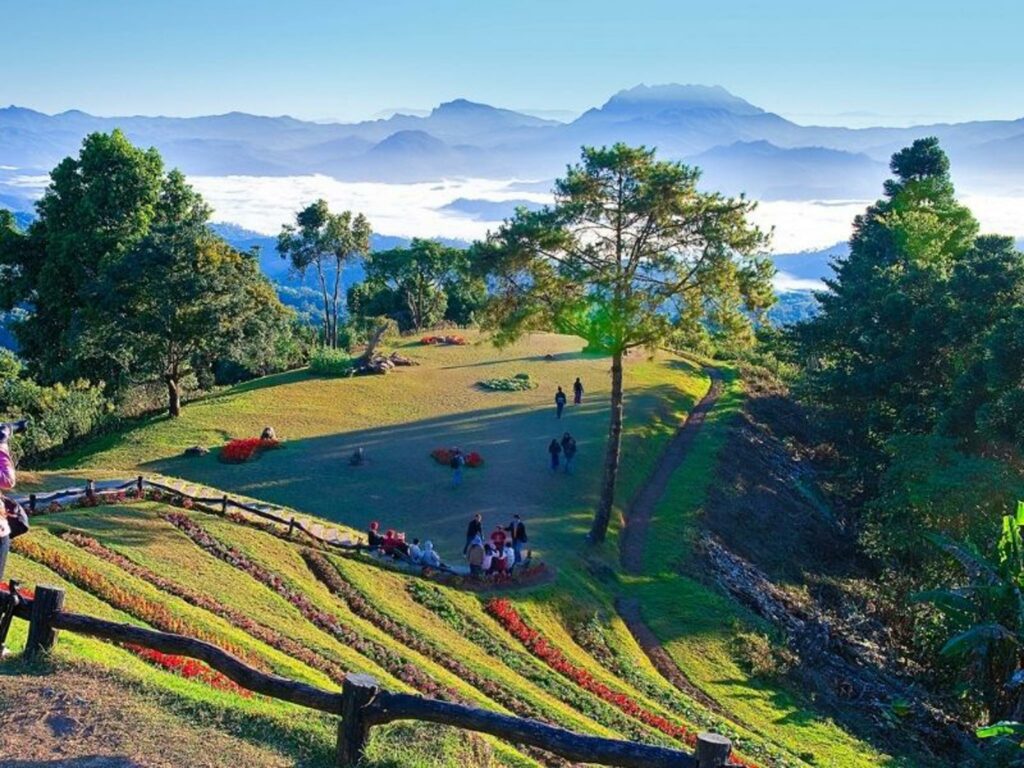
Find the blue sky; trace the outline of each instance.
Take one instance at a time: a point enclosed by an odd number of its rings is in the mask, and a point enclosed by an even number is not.
[[[719,84],[754,103],[798,121],[856,125],[1024,117],[1024,51],[1019,31],[1024,27],[1024,4],[1018,0],[975,0],[970,3],[862,0],[858,2],[742,0],[621,0],[614,2],[563,0],[314,1],[156,0],[0,0],[0,106],[12,103],[51,112],[75,107],[98,114],[209,114],[236,110],[310,118],[362,119],[389,108],[426,108],[458,96],[519,109],[583,111],[625,86],[670,82]]]

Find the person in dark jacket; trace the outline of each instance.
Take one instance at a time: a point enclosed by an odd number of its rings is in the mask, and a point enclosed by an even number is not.
[[[379,532],[379,522],[374,521],[370,523],[367,534],[369,548],[372,550],[378,549],[382,546],[384,539]]]
[[[482,539],[482,515],[478,512],[469,522],[466,533],[466,542],[464,548],[463,555],[467,553],[470,546],[475,537],[480,536]]]
[[[566,395],[559,385],[555,396],[556,414],[556,418],[561,419],[562,413],[567,401]]]
[[[562,449],[557,439],[553,439],[549,445],[548,450],[550,457],[550,467],[552,472],[557,472],[560,462],[560,456]]]
[[[506,529],[509,532],[514,552],[514,564],[522,563],[523,559],[522,548],[528,541],[526,527],[519,514],[514,514],[511,523]]]
[[[564,433],[560,445],[561,445],[564,461],[564,470],[566,474],[571,474],[573,463],[577,450],[576,442],[569,432]]]
[[[577,377],[573,385],[574,397],[574,404],[578,405],[581,404],[584,390],[580,377]]]

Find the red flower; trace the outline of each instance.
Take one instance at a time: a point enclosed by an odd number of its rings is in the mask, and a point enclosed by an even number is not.
[[[222,461],[229,463],[242,463],[258,457],[264,451],[280,447],[280,441],[271,439],[251,438],[234,439],[222,447],[219,456]]]
[[[528,626],[509,601],[503,598],[492,598],[487,604],[487,608],[510,634],[517,638],[529,650],[553,669],[570,679],[578,685],[618,708],[623,712],[658,730],[691,746],[696,743],[696,734],[658,714],[649,711],[625,694],[616,692],[596,679],[585,669],[574,664],[566,658],[562,652],[553,646],[537,631]],[[756,768],[756,764],[734,756],[733,762],[751,768]]]

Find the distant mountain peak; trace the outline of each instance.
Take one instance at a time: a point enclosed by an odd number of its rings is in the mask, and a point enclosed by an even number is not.
[[[717,85],[711,86],[695,84],[668,84],[649,86],[641,84],[632,88],[620,91],[611,97],[600,109],[605,112],[656,113],[668,111],[719,110],[741,115],[763,114],[764,110],[733,94],[723,87]]]

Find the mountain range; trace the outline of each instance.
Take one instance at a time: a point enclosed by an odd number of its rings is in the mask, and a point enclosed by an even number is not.
[[[754,105],[718,86],[686,85],[639,86],[615,94],[605,102],[566,123],[460,99],[441,104],[425,115],[402,114],[355,123],[322,123],[233,112],[221,115],[188,118],[132,116],[98,117],[76,110],[50,115],[17,106],[0,109],[0,168],[46,173],[64,156],[74,153],[87,132],[120,128],[137,144],[158,147],[169,165],[203,176],[247,175],[276,176],[324,174],[340,180],[400,183],[465,178],[552,180],[578,155],[580,145],[606,145],[619,141],[658,147],[659,155],[701,166],[705,185],[733,194],[742,192],[761,200],[860,199],[877,196],[892,152],[924,135],[938,135],[951,158],[957,183],[990,194],[1024,194],[1024,118],[906,127],[849,128],[801,125]],[[2,204],[17,208],[17,191],[4,187]]]

